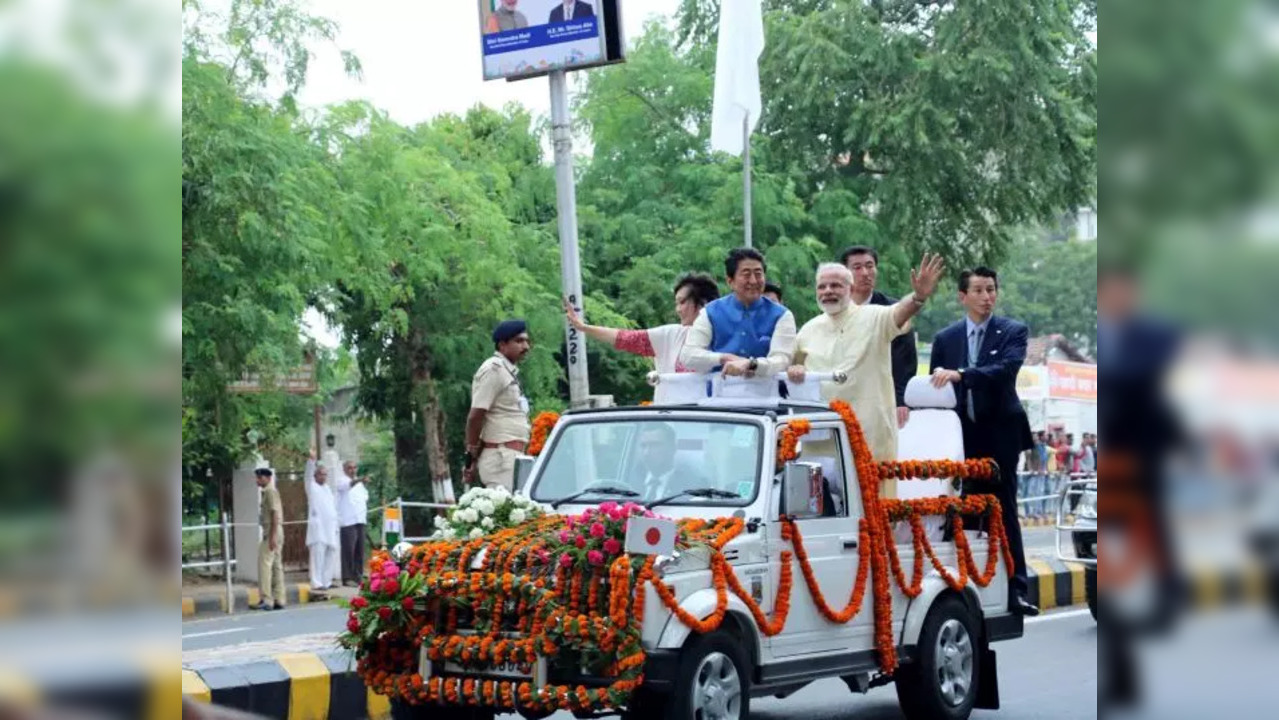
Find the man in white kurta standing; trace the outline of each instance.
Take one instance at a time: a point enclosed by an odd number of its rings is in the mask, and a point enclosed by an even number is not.
[[[911,272],[912,294],[890,306],[853,304],[851,299],[852,273],[844,264],[828,263],[819,266],[816,277],[816,292],[823,314],[806,323],[795,338],[795,364],[787,372],[792,382],[803,382],[806,372],[844,372],[849,377],[844,384],[822,383],[822,397],[825,402],[837,398],[849,402],[858,418],[872,455],[877,460],[895,460],[897,456],[896,399],[891,371],[890,349],[893,339],[910,330],[910,321],[935,290],[944,269],[940,256],[925,254],[918,269]],[[895,497],[895,483],[887,480],[881,488],[881,497]]]
[[[337,498],[338,516],[340,528],[340,569],[342,585],[349,587],[359,586],[364,565],[364,535],[367,516],[367,491],[365,487],[365,479],[358,476],[358,465],[353,461],[345,461],[335,478],[333,488]]]
[[[308,547],[311,588],[314,592],[323,593],[331,587],[333,579],[332,565],[339,551],[339,529],[336,500],[328,483],[328,470],[316,462],[316,450],[312,448],[305,468],[305,482],[308,504],[308,520],[306,542]]]

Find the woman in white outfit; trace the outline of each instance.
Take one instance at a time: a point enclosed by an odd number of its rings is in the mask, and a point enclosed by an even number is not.
[[[605,343],[617,349],[646,357],[654,357],[657,371],[664,374],[672,373],[693,372],[678,360],[689,329],[704,306],[719,297],[718,285],[712,277],[703,273],[691,273],[680,277],[674,288],[675,311],[680,323],[639,330],[628,330],[588,325],[583,322],[569,302],[563,301],[568,323],[592,340]],[[654,404],[663,404],[666,399],[663,384],[655,388]]]
[[[306,541],[308,547],[311,590],[321,592],[332,586],[334,561],[339,551],[339,527],[336,502],[334,493],[327,483],[327,468],[316,463],[316,452],[314,447],[306,464],[305,475],[305,485],[308,503],[308,519]]]

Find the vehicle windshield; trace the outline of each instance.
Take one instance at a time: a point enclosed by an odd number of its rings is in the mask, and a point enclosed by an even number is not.
[[[761,428],[749,423],[705,420],[654,418],[571,423],[560,433],[550,447],[529,495],[536,501],[549,503],[593,487],[630,489],[640,494],[632,500],[642,504],[665,498],[685,490],[713,488],[733,494],[722,497],[682,496],[663,505],[691,505],[746,506],[755,499],[761,459]],[[616,498],[588,492],[580,502],[593,504]]]

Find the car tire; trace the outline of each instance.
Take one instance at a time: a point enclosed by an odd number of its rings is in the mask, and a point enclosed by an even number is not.
[[[1087,605],[1095,622],[1098,618],[1098,592],[1097,571],[1095,567],[1085,569],[1085,590]]]
[[[443,706],[432,703],[421,705],[414,705],[394,698],[390,703],[392,720],[495,720],[496,714],[493,710],[469,707]]]
[[[749,715],[752,669],[748,656],[735,637],[725,632],[718,631],[695,636],[681,653],[677,678],[674,689],[667,702],[665,717],[671,720],[746,720]]]
[[[895,673],[896,691],[901,709],[907,720],[963,720],[968,718],[974,707],[980,685],[981,647],[977,621],[961,599],[953,595],[944,595],[936,600],[926,616],[917,647],[917,658],[913,663],[902,665]]]

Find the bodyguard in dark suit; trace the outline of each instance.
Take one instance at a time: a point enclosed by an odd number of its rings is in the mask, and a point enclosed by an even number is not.
[[[1165,396],[1164,383],[1178,355],[1182,338],[1176,328],[1138,310],[1139,278],[1135,267],[1103,260],[1098,269],[1098,322],[1096,351],[1099,374],[1098,392],[1105,400],[1098,405],[1099,433],[1104,439],[1105,478],[1098,477],[1106,488],[1102,501],[1120,512],[1103,514],[1103,533],[1121,529],[1128,535],[1141,530],[1133,525],[1132,508],[1145,509],[1151,544],[1145,561],[1154,567],[1161,590],[1153,594],[1144,614],[1129,608],[1122,614],[1114,611],[1112,594],[1123,587],[1103,587],[1099,597],[1098,623],[1108,641],[1103,649],[1111,680],[1098,697],[1099,707],[1130,706],[1140,699],[1138,664],[1134,644],[1141,633],[1169,628],[1187,591],[1175,561],[1166,501],[1165,458],[1184,441],[1184,429],[1176,411]]]
[[[852,300],[857,305],[867,304],[887,306],[895,305],[899,300],[876,290],[878,254],[876,250],[868,246],[853,246],[843,252],[840,261],[853,273]],[[892,375],[896,401],[898,428],[904,427],[910,411],[904,399],[905,389],[910,379],[917,374],[918,362],[914,331],[899,336],[892,340],[890,350]]]
[[[1038,608],[1027,601],[1028,581],[1016,501],[1016,471],[1019,454],[1034,445],[1027,416],[1016,393],[1016,379],[1027,352],[1028,328],[1024,323],[993,315],[998,293],[998,280],[996,272],[984,266],[962,272],[959,281],[959,299],[966,312],[965,318],[940,331],[934,339],[930,366],[933,384],[938,388],[951,383],[955,389],[967,457],[991,457],[998,463],[1001,477],[994,491],[1002,506],[1002,516],[1014,562],[1014,575],[1010,580],[1010,610],[1025,615],[1038,615]],[[988,492],[991,488],[981,487],[976,492]]]
[[[566,1],[552,9],[549,16],[548,24],[564,22],[566,18],[565,10],[569,7],[570,14],[568,19],[575,20],[581,19],[593,16],[593,7],[589,4],[580,0],[571,1],[567,0]]]

